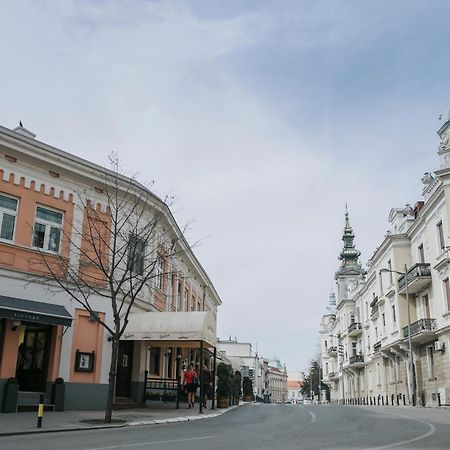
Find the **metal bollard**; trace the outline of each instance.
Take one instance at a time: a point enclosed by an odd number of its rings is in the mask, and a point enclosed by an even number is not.
[[[406,405],[406,401],[405,394],[403,394],[403,405],[405,406]]]
[[[384,404],[389,405],[389,397],[390,396],[386,395],[386,403]]]
[[[440,394],[438,391],[437,396],[438,402],[438,406],[441,406],[441,401]]]
[[[382,405],[384,406],[384,396],[381,396]]]
[[[39,404],[38,408],[37,423],[37,428],[41,428],[42,427],[42,423],[44,411],[44,394],[40,394]]]

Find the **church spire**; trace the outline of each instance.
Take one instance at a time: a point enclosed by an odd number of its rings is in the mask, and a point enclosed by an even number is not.
[[[355,248],[354,241],[355,236],[349,222],[349,216],[348,209],[346,203],[345,210],[345,225],[342,239],[344,243],[344,247],[340,254],[339,258],[341,261],[341,268],[360,268],[360,263],[359,265],[358,259],[361,253]]]

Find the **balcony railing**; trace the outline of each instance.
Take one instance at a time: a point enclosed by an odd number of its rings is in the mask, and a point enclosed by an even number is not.
[[[363,363],[364,361],[364,356],[361,354],[356,354],[358,355],[354,355],[349,358],[349,363],[350,365],[354,364]]]
[[[379,307],[377,306],[379,305],[374,305],[373,307],[372,305],[371,312],[371,316],[378,312]]]
[[[373,350],[374,352],[378,352],[381,348],[381,341],[379,341],[373,345]]]
[[[411,324],[411,337],[418,334],[418,333],[425,332],[434,332],[436,329],[436,319],[419,319],[419,320]],[[408,337],[408,326],[407,326],[403,328],[403,334],[404,338]]]
[[[337,348],[336,346],[332,346],[328,348],[327,352],[329,356],[333,356],[337,354]]]
[[[358,322],[354,322],[350,324],[348,328],[348,333],[350,336],[360,334],[361,331],[362,333],[362,324]]]
[[[429,263],[417,263],[409,269],[406,275],[401,275],[398,280],[399,291],[402,293],[408,288],[408,292],[412,294],[417,292],[425,286],[431,282],[431,269]]]
[[[329,372],[328,377],[330,380],[338,378],[338,376],[337,372]]]

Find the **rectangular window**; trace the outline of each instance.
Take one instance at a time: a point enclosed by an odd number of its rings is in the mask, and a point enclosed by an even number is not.
[[[157,257],[155,270],[156,268],[156,277],[155,284],[158,289],[162,290],[163,288],[164,267],[164,262],[163,258],[159,255]]]
[[[419,263],[424,263],[425,261],[424,252],[424,248],[422,243],[418,248],[418,257]]]
[[[130,235],[128,246],[128,263],[127,261],[128,268],[132,273],[140,275],[143,274],[144,268],[145,246],[145,242],[136,235]]]
[[[190,307],[191,311],[194,311],[195,310],[196,302],[196,298],[193,294],[192,297]]]
[[[427,356],[428,370],[428,374],[430,379],[434,379],[435,377],[435,371],[434,358],[433,347],[429,346],[431,347],[427,347]]]
[[[182,301],[181,303],[182,289],[182,283],[179,281],[177,285],[177,300],[176,307],[177,311],[181,311]]]
[[[395,305],[392,306],[392,311],[393,323],[396,323],[396,312]]]
[[[325,374],[327,374],[328,376],[329,371],[328,367],[329,367],[328,363],[325,363]]]
[[[189,311],[189,292],[187,288],[185,288],[184,291],[184,311]]]
[[[328,346],[327,340],[324,341],[325,352],[327,352]]]
[[[450,311],[450,285],[449,280],[447,277],[444,281],[443,279],[444,290],[444,294],[447,304],[447,310]]]
[[[160,348],[158,347],[153,347],[150,349],[149,374],[156,375],[160,376]]]
[[[429,299],[428,295],[423,295],[422,298],[424,313],[424,318],[430,318],[430,312]]]
[[[36,210],[36,215],[33,233],[33,247],[52,252],[58,253],[60,249],[60,245],[63,217],[62,213],[44,207],[38,206]]]
[[[352,355],[355,356],[357,355],[357,344],[356,342],[352,342]]]
[[[392,264],[391,260],[388,260],[387,264],[388,266],[389,282],[391,286],[393,283],[393,277],[392,268]]]
[[[437,228],[438,243],[440,250],[445,250],[445,241],[444,237],[443,224],[441,220],[436,226]]]
[[[382,313],[382,319],[383,327],[384,327],[386,326],[385,313]]]
[[[18,200],[10,197],[0,194],[0,239],[11,241],[13,240],[18,203]]]

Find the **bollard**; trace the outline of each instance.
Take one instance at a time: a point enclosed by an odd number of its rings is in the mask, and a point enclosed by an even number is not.
[[[441,406],[441,401],[440,394],[438,391],[437,396],[438,402],[438,406]]]
[[[386,403],[384,404],[389,405],[389,398],[387,394],[386,397]]]
[[[41,428],[42,427],[42,423],[44,410],[44,394],[40,394],[39,404],[38,409],[37,424],[37,428]]]
[[[393,407],[394,405],[394,399],[395,397],[393,393],[391,396],[391,403]]]
[[[403,394],[403,405],[405,406],[406,405],[406,401],[405,394]]]
[[[377,404],[379,407],[380,403],[380,397],[378,394],[377,400]]]
[[[425,399],[425,393],[426,392],[422,391],[421,396],[422,406],[426,406]]]
[[[399,406],[400,402],[400,394],[398,394],[397,397],[397,406]]]
[[[414,393],[412,396],[412,406],[416,406],[416,399]]]
[[[384,407],[384,396],[381,396],[382,404]]]

